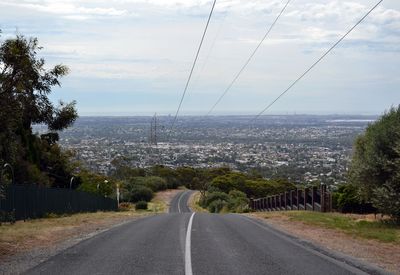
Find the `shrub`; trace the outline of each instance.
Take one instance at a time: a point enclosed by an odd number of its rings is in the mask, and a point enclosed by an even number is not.
[[[217,213],[221,212],[221,210],[227,206],[227,202],[223,200],[219,199],[213,201],[207,206],[208,210],[212,213]]]
[[[136,186],[132,188],[130,196],[130,201],[134,203],[141,201],[150,201],[153,197],[153,192],[150,188],[143,186]]]
[[[215,201],[219,200],[221,201],[228,202],[230,198],[229,198],[228,194],[227,194],[223,192],[212,192],[214,193],[209,193],[206,198],[205,201],[206,206],[208,206]]]
[[[249,209],[249,201],[245,193],[242,192],[237,190],[233,190],[229,192],[229,198],[228,207],[230,211],[238,213],[247,212]]]
[[[333,193],[332,201],[333,205],[333,208],[338,210],[343,213],[357,213],[361,214],[370,213],[376,212],[376,208],[372,207],[371,203],[367,203],[363,202],[359,195],[359,191],[357,187],[351,184],[345,184],[338,187],[337,191]]]
[[[155,176],[152,176],[144,178],[144,185],[149,188],[153,190],[155,192],[167,189],[167,184],[165,180],[163,178]]]
[[[147,210],[148,208],[148,203],[145,201],[138,201],[135,205],[135,209],[138,210]]]
[[[128,202],[123,202],[119,204],[119,210],[122,211],[128,211],[132,209],[132,204]]]

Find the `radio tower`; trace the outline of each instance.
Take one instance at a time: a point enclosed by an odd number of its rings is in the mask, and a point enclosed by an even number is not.
[[[157,114],[155,113],[153,117],[152,116],[150,131],[150,145],[156,145],[157,147]]]
[[[157,147],[158,143],[157,138],[157,127],[158,129],[157,123],[158,125],[157,113],[155,113],[151,120],[150,131],[150,136],[149,143],[151,150],[150,156],[151,155],[150,159],[151,165],[159,164],[160,162],[160,156],[159,151]]]

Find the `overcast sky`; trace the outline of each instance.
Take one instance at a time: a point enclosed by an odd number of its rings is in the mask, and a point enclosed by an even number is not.
[[[157,113],[166,114],[173,113],[176,109],[187,78],[212,4],[209,0],[0,0],[0,27],[3,33],[0,39],[14,37],[16,33],[37,37],[43,49],[39,54],[47,60],[48,66],[61,63],[69,66],[71,73],[62,80],[63,85],[52,94],[52,100],[77,100],[79,115],[132,115]],[[270,109],[268,113],[302,113],[379,114],[391,106],[400,104],[400,0],[386,0],[346,40],[283,98]],[[285,89],[335,42],[378,1],[376,0],[293,0],[242,76],[215,110],[215,114],[256,114]],[[248,57],[287,1],[245,0],[218,0],[215,12],[182,109],[182,114],[205,114],[224,90]]]

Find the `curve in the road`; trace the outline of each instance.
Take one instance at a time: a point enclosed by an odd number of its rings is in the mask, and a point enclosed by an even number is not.
[[[365,274],[362,270],[344,262],[336,260],[280,233],[257,221],[241,215],[233,214],[224,215],[201,213],[192,214],[187,204],[192,191],[183,191],[172,200],[169,213],[145,218],[119,226],[80,243],[68,249],[27,272],[27,274],[175,274],[310,274]],[[379,270],[370,273],[380,274]]]
[[[188,201],[190,197],[193,193],[195,191],[187,190],[185,191],[183,191],[177,195],[173,198],[170,204],[169,213],[190,213],[192,212],[188,205]]]

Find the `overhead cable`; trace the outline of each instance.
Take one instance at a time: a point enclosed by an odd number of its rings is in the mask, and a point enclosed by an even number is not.
[[[292,0],[288,0],[287,2],[276,18],[270,26],[269,28],[262,39],[249,57],[239,71],[235,76],[231,82],[218,99],[210,109],[207,113],[206,116],[210,115],[225,96],[233,86],[255,55],[258,50],[266,39],[284,12],[291,1]]]
[[[183,92],[182,96],[172,123],[171,129],[173,128],[175,124],[181,108],[182,106],[183,101],[187,92],[192,75],[198,59],[207,31],[216,3],[216,0],[214,0],[208,19],[197,51],[193,64]]]
[[[271,107],[292,88],[304,77],[319,63],[337,46],[361,23],[384,1],[380,0],[377,4],[372,7],[357,23],[342,36],[334,45],[330,48],[315,62],[302,74],[285,90],[276,98],[259,113],[251,120],[251,124],[252,123],[256,120]]]

